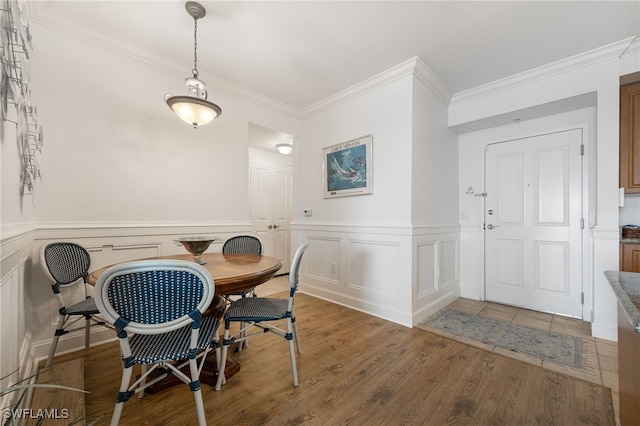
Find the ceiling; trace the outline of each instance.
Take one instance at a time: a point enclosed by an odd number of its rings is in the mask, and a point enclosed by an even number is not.
[[[453,93],[462,91],[539,66],[640,34],[640,1],[327,1],[201,1],[208,14],[198,21],[198,67],[202,75],[219,77],[298,109],[302,109],[416,56],[420,57]],[[50,20],[83,34],[101,34],[116,43],[135,48],[177,64],[183,63],[186,78],[193,67],[193,20],[185,11],[184,2],[172,0],[140,1],[86,1],[32,0],[32,14],[41,20]]]
[[[268,97],[299,111],[416,56],[423,60],[453,94],[574,55],[640,34],[640,1],[303,1],[237,1],[199,1],[207,10],[206,16],[198,21],[198,68],[203,78],[235,84]],[[170,0],[140,1],[89,1],[29,0],[32,17],[80,35],[152,57],[166,64],[183,64],[185,78],[189,76],[193,65],[193,19],[185,10],[183,1]],[[290,136],[255,126],[249,130],[253,146],[271,147]]]

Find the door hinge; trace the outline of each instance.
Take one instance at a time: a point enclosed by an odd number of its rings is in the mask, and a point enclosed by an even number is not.
[[[581,304],[584,305],[584,292],[581,292]]]
[[[581,144],[581,156],[584,156],[585,151],[584,144]]]
[[[581,230],[584,230],[584,218],[581,218],[580,221],[580,226]]]

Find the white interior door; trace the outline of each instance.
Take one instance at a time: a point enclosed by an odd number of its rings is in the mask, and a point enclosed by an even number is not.
[[[582,205],[582,129],[576,129],[488,145],[485,155],[485,296],[487,300],[545,312],[550,312],[582,318],[582,228],[583,224]]]
[[[263,254],[277,258],[284,264],[278,274],[289,273],[290,249],[290,232],[289,225],[291,217],[292,170],[292,166],[271,161],[258,159],[250,159],[250,179],[251,215],[254,234],[260,238],[263,244]]]

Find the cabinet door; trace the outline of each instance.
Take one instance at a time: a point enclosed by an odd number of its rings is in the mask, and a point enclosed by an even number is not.
[[[620,270],[628,272],[640,272],[640,244],[621,244],[621,263]]]
[[[627,85],[621,87],[620,92],[620,186],[625,188],[625,193],[631,194],[640,193],[640,82]]]

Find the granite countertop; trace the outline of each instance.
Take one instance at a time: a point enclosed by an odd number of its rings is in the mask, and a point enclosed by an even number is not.
[[[640,244],[640,239],[632,238],[620,238],[620,243],[627,244]]]
[[[640,334],[640,273],[613,271],[605,271],[605,274],[617,298],[625,313],[637,332]]]

